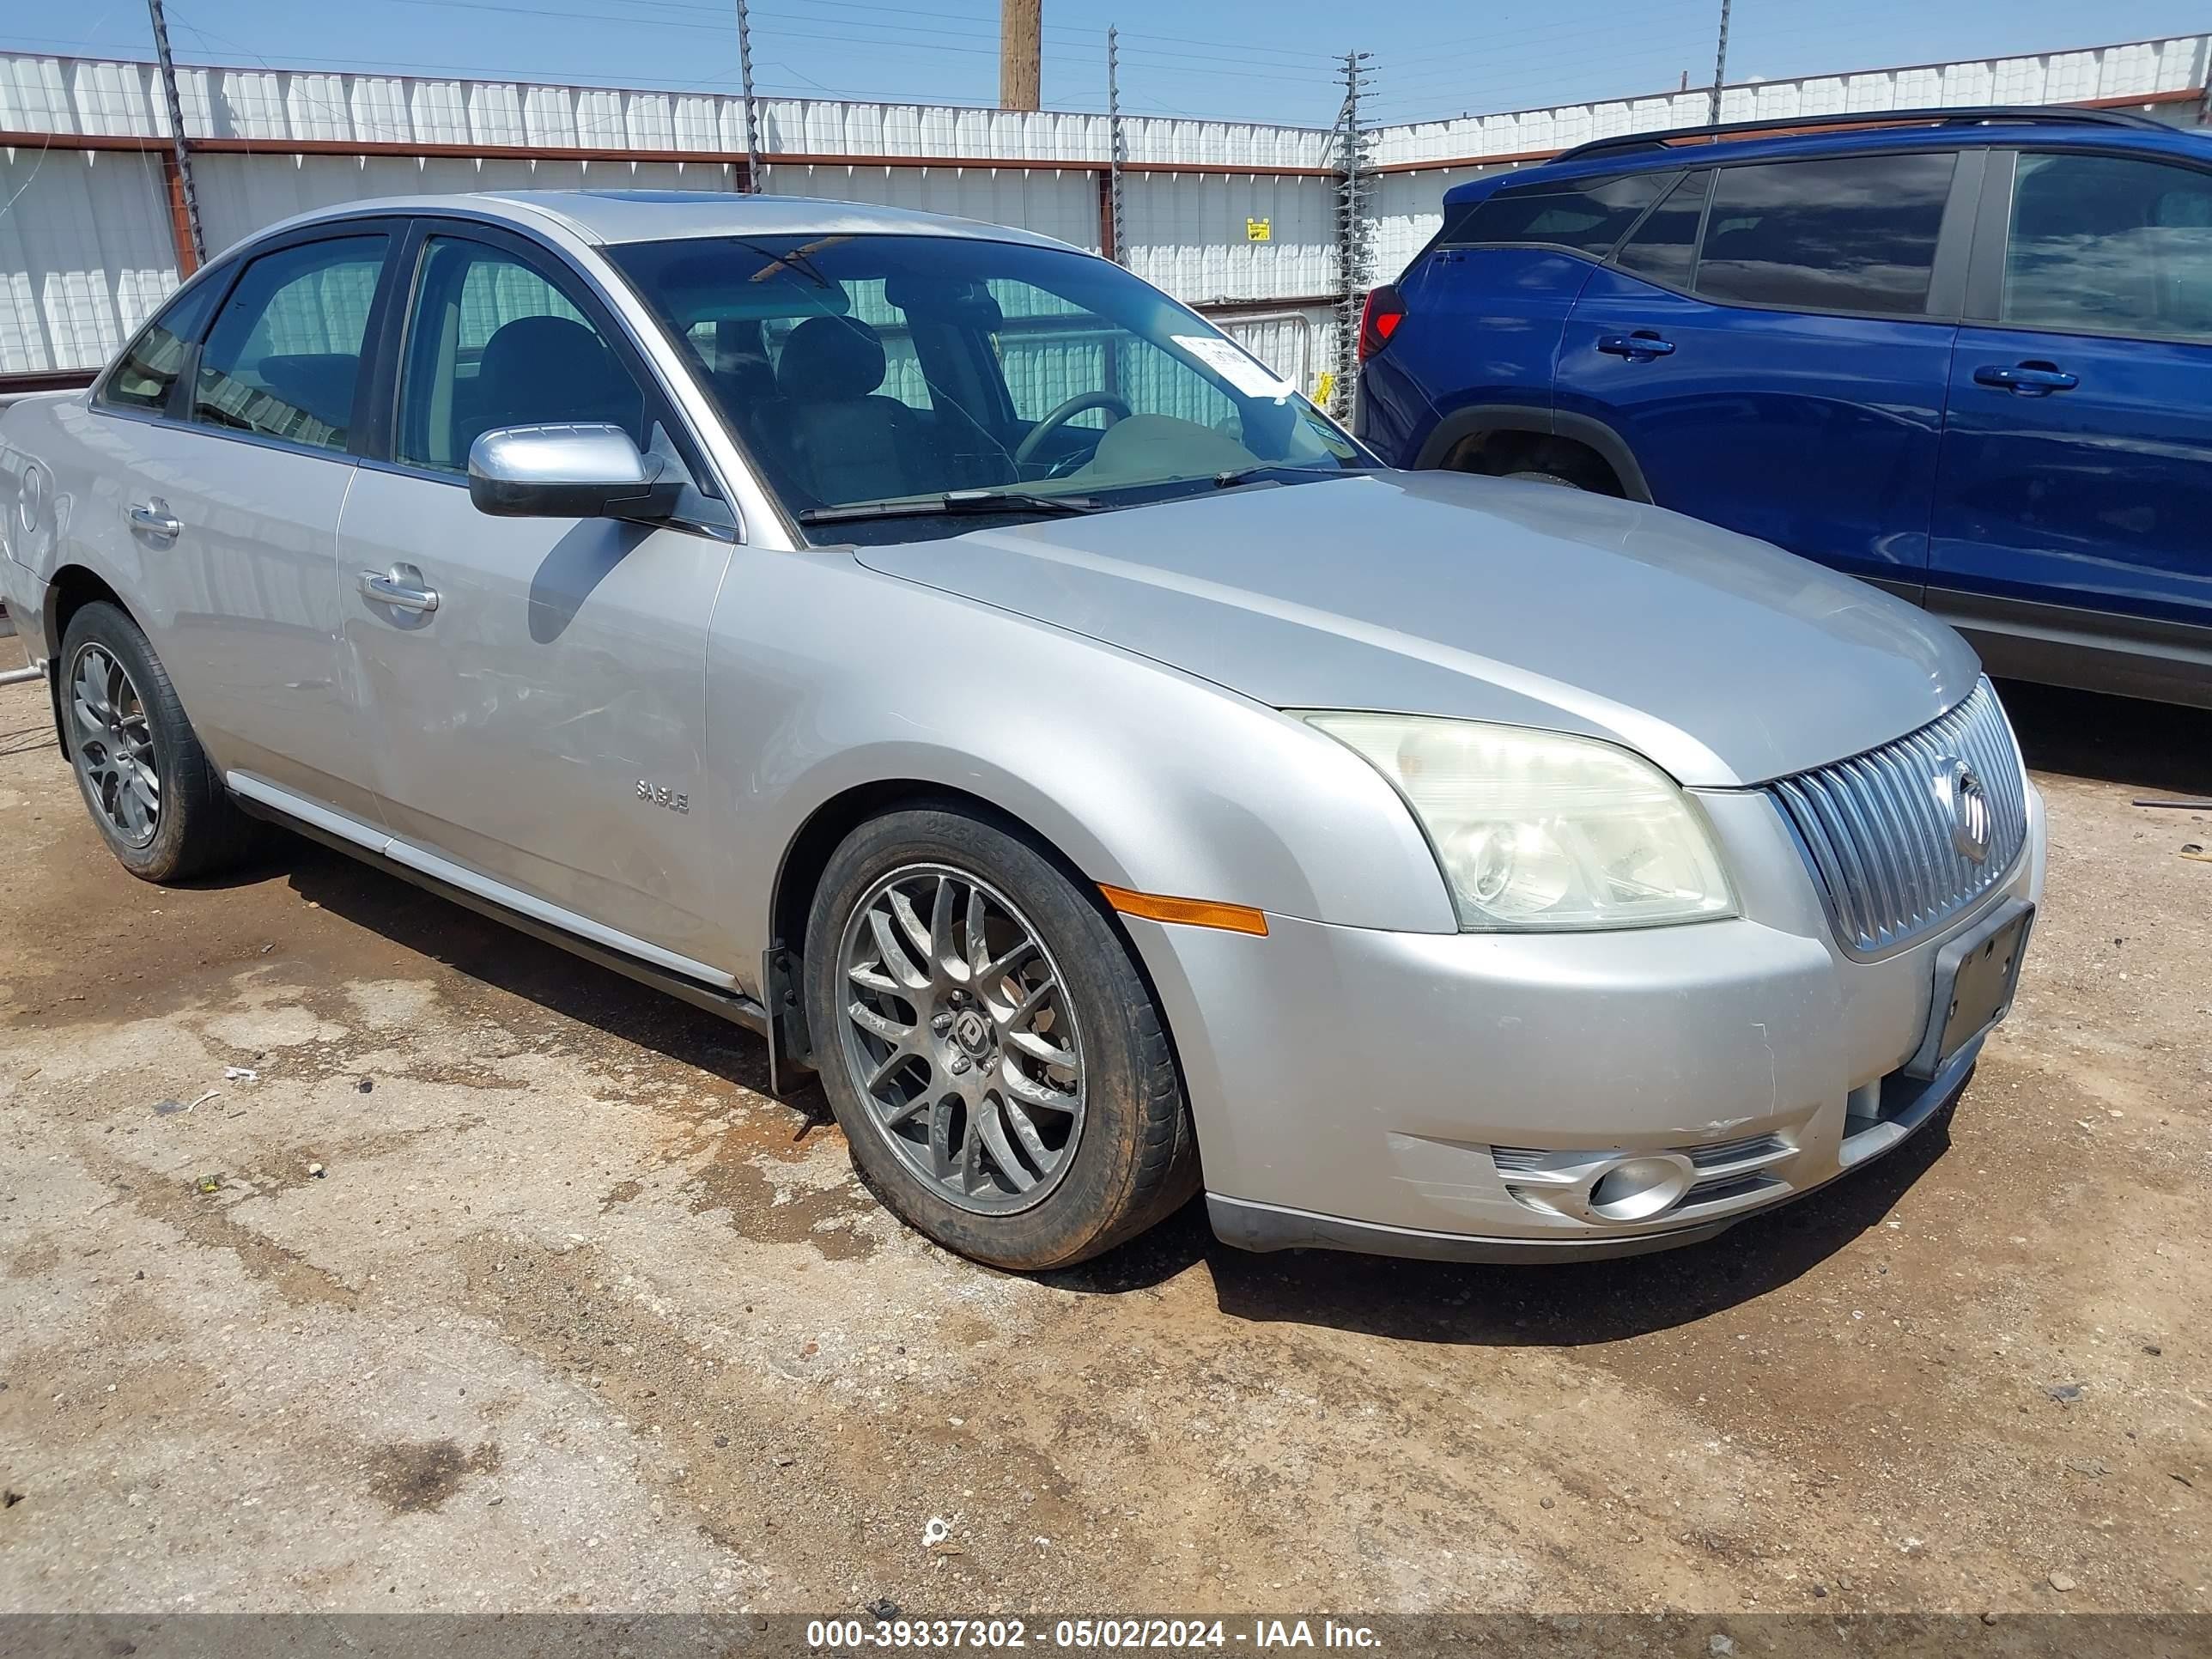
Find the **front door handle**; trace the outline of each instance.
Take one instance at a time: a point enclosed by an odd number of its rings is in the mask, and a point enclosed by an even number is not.
[[[1987,365],[1978,368],[1972,376],[1977,384],[1995,388],[2007,389],[2021,395],[2039,396],[2075,389],[2079,384],[2078,375],[2059,370],[2054,365],[2044,362],[2027,362],[2014,366]]]
[[[183,527],[181,521],[172,514],[165,499],[156,496],[144,502],[130,504],[125,515],[134,533],[172,541],[180,536]]]
[[[394,565],[387,574],[367,570],[358,573],[361,593],[374,601],[401,610],[423,613],[435,612],[441,599],[436,591],[423,585],[420,572],[410,565]]]
[[[1630,335],[1601,337],[1596,343],[1600,352],[1636,361],[1645,361],[1673,354],[1676,348],[1674,343],[1649,331],[1639,331]]]

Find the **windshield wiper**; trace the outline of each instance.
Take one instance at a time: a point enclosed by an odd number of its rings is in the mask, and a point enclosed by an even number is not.
[[[1356,476],[1376,470],[1370,466],[1308,465],[1265,463],[1251,466],[1223,471],[1214,475],[1211,482],[1216,489],[1231,488],[1288,475],[1304,477],[1336,477]]]
[[[1105,504],[1092,497],[979,489],[951,491],[918,499],[866,501],[803,509],[794,514],[799,523],[810,525],[871,520],[951,515],[1073,515],[1103,511]]]

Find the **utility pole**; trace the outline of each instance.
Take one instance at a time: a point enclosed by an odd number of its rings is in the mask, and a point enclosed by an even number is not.
[[[1345,93],[1334,133],[1340,179],[1337,234],[1339,264],[1336,361],[1329,402],[1331,412],[1343,417],[1350,414],[1358,371],[1358,337],[1370,271],[1371,245],[1369,213],[1368,135],[1361,121],[1360,100],[1364,83],[1373,72],[1364,66],[1371,54],[1348,51],[1340,62]]]
[[[751,64],[747,0],[735,0],[745,143],[748,155],[747,191],[758,194],[763,189],[764,181],[759,137],[759,127]]]
[[[194,264],[204,263],[206,252],[174,67],[161,0],[148,0],[152,28],[173,143],[173,167]]]
[[[1001,0],[1000,107],[1006,110],[1036,111],[1041,107],[1041,58],[1042,0]]]
[[[1118,29],[1110,24],[1107,33],[1107,67],[1109,133],[1109,207],[1108,226],[1112,257],[1116,263],[1127,265],[1123,216],[1123,171],[1127,158],[1124,132],[1118,99]]]
[[[1730,0],[1721,0],[1718,27],[1716,70],[1710,98],[1710,125],[1719,125],[1721,118],[1723,89],[1725,82],[1730,14]]]

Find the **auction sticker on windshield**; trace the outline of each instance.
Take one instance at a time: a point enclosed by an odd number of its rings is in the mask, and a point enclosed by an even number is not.
[[[1171,335],[1171,341],[1229,381],[1237,391],[1248,396],[1286,398],[1294,394],[1294,388],[1231,342],[1221,337]]]

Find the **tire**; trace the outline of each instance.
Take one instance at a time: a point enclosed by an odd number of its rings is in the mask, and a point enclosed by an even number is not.
[[[1540,470],[1519,470],[1499,475],[1508,479],[1522,481],[1579,490],[1585,487],[1573,479],[1557,473]]]
[[[1066,1267],[1106,1251],[1171,1214],[1198,1189],[1197,1146],[1163,1018],[1106,912],[1023,834],[957,811],[919,808],[890,812],[856,829],[830,857],[810,908],[803,973],[816,1064],[862,1182],[901,1219],[944,1247],[991,1266],[1026,1273]],[[972,919],[980,915],[989,974],[977,974]],[[1078,1065],[1053,1066],[1040,1054],[1073,1054]]]
[[[238,809],[203,750],[164,669],[138,624],[112,602],[95,601],[75,612],[64,634],[59,659],[64,729],[72,768],[93,822],[126,871],[143,880],[164,884],[214,873],[243,860],[258,841],[258,827]],[[150,792],[124,781],[151,774]]]

